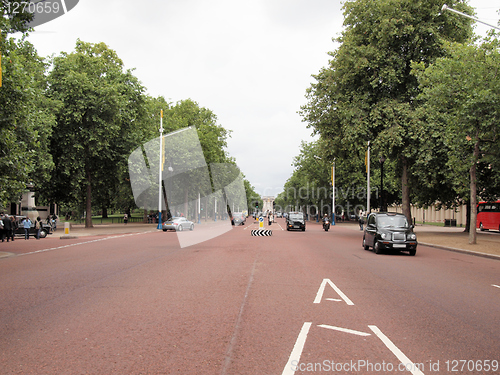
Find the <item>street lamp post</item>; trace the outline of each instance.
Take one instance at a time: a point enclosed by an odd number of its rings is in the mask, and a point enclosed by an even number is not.
[[[157,229],[162,229],[162,189],[163,155],[163,110],[161,110],[160,130],[160,139],[159,162],[159,194],[158,192],[159,198],[159,207],[158,224]],[[188,130],[192,128],[191,126],[175,131],[166,135],[165,137],[171,136],[178,133]],[[171,164],[168,169],[170,173],[174,171]]]
[[[441,11],[443,12],[447,10],[455,13],[465,17],[481,23],[490,27],[500,30],[500,28],[496,26],[489,24],[477,18],[464,13],[453,9],[444,4]]]
[[[381,180],[380,187],[381,185],[380,198],[380,212],[384,212],[387,211],[387,208],[385,207],[384,194],[383,179],[384,175],[384,171],[383,166],[384,168],[384,163],[386,160],[386,158],[382,156],[379,160],[381,167]]]

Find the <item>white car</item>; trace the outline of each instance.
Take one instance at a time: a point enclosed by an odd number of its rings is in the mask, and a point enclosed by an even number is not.
[[[184,217],[172,217],[172,218],[163,223],[162,226],[163,231],[171,230],[180,231],[187,230],[191,230],[191,232],[194,228],[194,223],[188,220]]]

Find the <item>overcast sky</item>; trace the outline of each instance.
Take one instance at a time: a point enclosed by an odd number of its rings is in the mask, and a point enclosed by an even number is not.
[[[282,191],[284,183],[291,176],[293,159],[298,153],[301,141],[312,141],[311,132],[297,113],[306,102],[305,92],[313,81],[312,75],[328,64],[328,53],[337,47],[331,40],[341,32],[343,19],[340,0],[80,0],[77,6],[65,15],[36,28],[29,38],[41,56],[73,51],[78,38],[86,42],[103,42],[116,51],[128,69],[135,69],[134,73],[146,88],[149,95],[156,97],[160,95],[173,102],[190,98],[217,115],[219,124],[233,133],[228,142],[228,153],[235,158],[239,167],[259,194],[275,196]],[[475,7],[479,18],[496,26],[498,19],[498,0],[471,0],[470,4]],[[479,26],[476,30],[483,35],[487,27]]]

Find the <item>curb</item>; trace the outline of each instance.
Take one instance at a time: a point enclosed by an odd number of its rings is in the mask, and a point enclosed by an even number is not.
[[[443,250],[460,253],[470,255],[487,258],[491,259],[500,260],[500,256],[493,254],[484,253],[467,250],[443,246],[442,245],[430,244],[431,243],[418,242],[419,245],[423,245],[425,246]]]

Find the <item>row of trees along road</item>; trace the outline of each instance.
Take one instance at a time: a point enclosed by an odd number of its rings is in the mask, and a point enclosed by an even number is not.
[[[128,157],[134,149],[159,135],[160,111],[164,111],[164,134],[193,125],[197,130],[204,155],[207,163],[236,163],[225,150],[230,132],[217,123],[217,117],[213,112],[188,99],[173,104],[160,97],[155,98],[146,94],[146,90],[130,70],[124,70],[124,64],[114,51],[103,43],[92,44],[78,40],[74,51],[48,59],[39,58],[34,47],[27,41],[28,35],[25,25],[29,18],[17,13],[10,19],[2,17],[2,52],[3,86],[0,91],[0,206],[4,207],[10,202],[17,202],[29,182],[36,186],[38,203],[54,203],[86,213],[86,227],[92,226],[93,207],[98,207],[105,217],[108,207],[124,212],[135,207],[128,172]],[[248,181],[244,180],[247,197],[258,196]],[[23,36],[19,42],[7,36],[14,32],[22,32]]]
[[[471,20],[453,13],[440,11],[443,4],[441,0],[416,1],[410,0],[357,0],[344,3],[344,29],[337,41],[340,46],[330,54],[330,64],[313,77],[317,80],[307,91],[307,104],[300,109],[303,119],[320,137],[314,146],[324,166],[329,165],[335,160],[337,167],[337,186],[360,184],[364,173],[364,156],[370,140],[373,159],[386,158],[384,172],[387,183],[387,203],[401,203],[405,215],[411,220],[410,203],[423,206],[439,202],[449,207],[468,201],[472,212],[470,225],[474,228],[477,194],[483,199],[498,199],[500,183],[499,165],[500,77],[499,45],[494,32],[485,41],[474,38]],[[464,1],[452,1],[450,7],[473,15],[473,9]],[[304,174],[304,168],[296,163],[296,169],[289,182],[298,180],[297,174]],[[471,230],[469,242],[476,243],[475,230]]]

